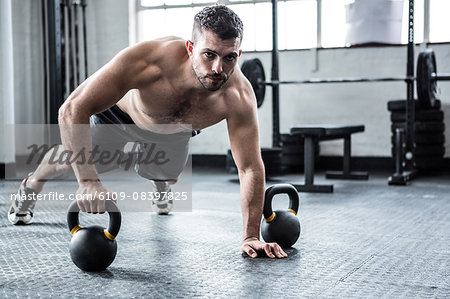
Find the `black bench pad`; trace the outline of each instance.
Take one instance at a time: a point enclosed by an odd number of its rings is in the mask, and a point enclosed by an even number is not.
[[[290,131],[291,135],[301,135],[306,136],[306,135],[319,137],[322,140],[343,138],[351,134],[359,132],[363,132],[365,128],[364,125],[307,125],[305,126],[292,127]]]

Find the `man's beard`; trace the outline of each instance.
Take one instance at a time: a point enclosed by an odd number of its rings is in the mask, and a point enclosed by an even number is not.
[[[193,69],[196,76],[199,81],[203,87],[209,91],[216,91],[218,90],[226,83],[233,72],[233,71],[229,74],[228,75],[224,74],[225,75],[215,74],[199,74],[194,67]],[[209,80],[212,79],[214,80]]]

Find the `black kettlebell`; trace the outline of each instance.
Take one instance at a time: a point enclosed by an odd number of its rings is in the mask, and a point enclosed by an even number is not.
[[[266,189],[265,194],[264,210],[263,211],[264,219],[262,220],[261,229],[263,239],[267,242],[275,242],[284,248],[288,248],[295,244],[300,235],[301,229],[300,223],[297,214],[299,206],[299,197],[296,188],[289,184],[275,184]],[[288,194],[289,198],[289,206],[288,210],[282,210],[272,211],[272,199],[277,194]]]
[[[106,200],[106,209],[109,215],[109,225],[108,229],[97,225],[81,227],[79,223],[79,208],[75,200],[69,207],[67,218],[68,225],[72,238],[69,247],[71,259],[78,268],[85,271],[101,271],[105,269],[114,261],[117,251],[117,243],[115,239],[120,229],[121,223],[121,214],[119,209],[115,203],[110,200]]]

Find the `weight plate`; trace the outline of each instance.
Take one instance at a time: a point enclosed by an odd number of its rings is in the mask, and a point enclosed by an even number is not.
[[[442,146],[436,145],[432,146],[434,145],[429,146],[425,145],[416,145],[414,151],[417,157],[418,156],[438,156],[443,157],[445,153],[445,147],[441,145]]]
[[[445,124],[442,122],[415,122],[415,131],[418,132],[444,132],[445,128]],[[406,125],[403,121],[402,123],[393,123],[391,126],[391,130],[394,135],[397,128],[403,128],[405,131],[406,127]]]
[[[277,156],[281,155],[281,148],[261,148],[261,152],[262,156],[269,156],[269,157],[273,156]]]
[[[281,148],[261,148],[261,154],[265,168],[266,176],[277,175],[282,174],[282,159]],[[228,173],[233,174],[237,174],[238,172],[237,167],[232,156],[231,150],[228,150],[226,160],[226,169]]]
[[[285,155],[299,155],[303,156],[304,152],[304,147],[302,144],[301,146],[295,145],[284,145],[283,143],[282,150],[282,154]],[[318,154],[320,150],[319,144],[316,144],[315,149],[315,154]]]
[[[417,143],[426,144],[441,144],[445,143],[445,135],[441,133],[442,134],[436,133],[438,134],[416,134],[415,138],[415,142]]]
[[[405,111],[405,108],[406,100],[390,100],[392,101],[388,101],[387,108],[390,111]],[[415,108],[416,112],[418,110],[421,110],[425,108],[432,109],[440,109],[441,107],[441,101],[439,100],[435,100],[434,105],[433,107],[422,107],[417,104],[419,102],[417,101],[416,100]]]
[[[416,157],[415,162],[415,167],[419,169],[439,169],[443,168],[444,163],[444,158],[440,157]]]
[[[282,160],[282,164],[285,165],[295,166],[296,165],[303,165],[304,163],[304,157],[299,155],[283,155]]]
[[[283,144],[292,145],[303,145],[304,143],[304,137],[300,135],[281,134],[280,135],[280,139]]]
[[[304,171],[304,169],[303,165],[293,166],[284,165],[282,166],[283,172],[283,174],[296,174],[300,173]]]
[[[417,74],[416,76],[418,100],[422,107],[435,107],[435,101],[439,94],[437,86],[437,81],[432,78],[432,73],[437,74],[436,65],[436,60],[435,55],[432,49],[427,49],[419,53],[417,65]]]
[[[443,145],[445,142],[445,135],[441,133],[429,134],[417,134],[416,132],[415,139],[416,144],[426,144],[430,145],[432,144],[439,145]],[[391,136],[391,140],[392,144],[395,144],[395,136],[394,134]]]
[[[289,154],[291,155],[283,155],[282,158],[282,163],[285,165],[303,165],[304,163],[304,156],[302,155],[295,155]],[[317,163],[319,160],[319,155],[317,154],[316,153],[314,159]]]
[[[265,74],[263,66],[261,61],[257,58],[252,58],[254,59],[245,60],[240,68],[242,72],[249,81],[254,91],[256,97],[257,103],[258,108],[262,106],[264,100],[265,94],[265,85],[258,83],[261,82],[265,82]]]
[[[303,156],[304,152],[304,147],[302,146],[289,146],[283,145],[282,148],[282,154],[285,155],[299,155]]]
[[[432,121],[436,122],[443,121],[444,117],[444,115],[443,111],[439,110],[432,110],[429,109],[425,110],[420,110],[416,111],[415,116],[415,120],[418,121]],[[392,122],[405,122],[406,117],[406,113],[398,112],[393,112],[390,117]]]
[[[283,169],[282,168],[282,152],[281,148],[262,148],[261,151],[262,158],[264,163],[266,176],[270,176],[283,174],[282,173]]]
[[[423,156],[432,157],[443,157],[445,153],[445,147],[442,145],[416,145],[414,152],[416,156],[420,156],[425,157]],[[395,146],[390,149],[394,157],[395,151],[396,147]]]

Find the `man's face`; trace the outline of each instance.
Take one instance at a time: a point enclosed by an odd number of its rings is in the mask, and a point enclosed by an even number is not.
[[[220,39],[216,34],[209,30],[204,30],[198,33],[198,37],[196,42],[188,41],[186,43],[189,55],[191,59],[194,72],[202,86],[209,91],[215,91],[221,88],[226,82],[232,74],[238,58],[241,54],[239,37],[225,40]]]

